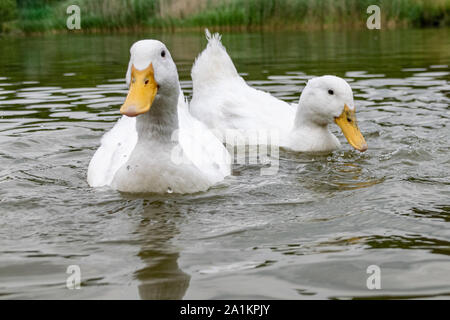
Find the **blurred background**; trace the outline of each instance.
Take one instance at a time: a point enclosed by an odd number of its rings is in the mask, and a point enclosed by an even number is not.
[[[158,29],[162,30],[199,29],[206,27],[215,27],[225,30],[281,30],[364,28],[367,17],[366,8],[371,5],[380,5],[383,28],[414,27],[437,27],[450,25],[450,0],[281,0],[117,0],[0,0],[0,26],[3,33],[17,32],[19,33],[52,32],[66,29],[67,7],[74,4],[81,8],[81,28],[83,32],[95,32],[101,30],[135,30]]]

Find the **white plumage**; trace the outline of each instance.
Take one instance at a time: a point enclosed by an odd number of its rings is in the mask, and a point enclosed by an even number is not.
[[[231,59],[221,41],[221,36],[217,33],[212,35],[206,29],[207,46],[197,58],[191,72],[193,83],[193,98],[190,105],[191,114],[206,124],[223,142],[233,143],[225,140],[227,130],[238,129],[241,133],[265,130],[267,132],[275,130],[278,134],[279,139],[277,144],[282,147],[296,151],[308,152],[329,151],[339,148],[340,144],[337,138],[329,131],[328,127],[335,119],[343,113],[345,104],[354,111],[353,95],[351,88],[345,80],[334,76],[324,76],[310,80],[304,90],[297,106],[293,106],[267,93],[249,86],[238,73]]]
[[[295,108],[287,103],[274,97],[268,93],[258,90],[247,85],[245,81],[238,73],[232,61],[221,42],[221,38],[219,34],[212,35],[207,31],[208,46],[196,59],[191,72],[193,83],[193,97],[190,105],[192,114],[219,134],[224,134],[226,129],[265,130],[273,129],[287,131],[292,127],[295,115]]]
[[[191,116],[187,103],[181,90],[175,65],[166,47],[161,42],[154,40],[141,40],[134,44],[130,50],[131,56],[127,74],[127,83],[130,84],[131,77],[130,72],[132,65],[138,70],[146,69],[151,63],[154,69],[154,78],[158,86],[158,91],[149,111],[136,117],[122,116],[112,129],[103,136],[101,145],[92,158],[88,170],[88,184],[94,187],[109,186],[120,191],[140,193],[152,192],[161,193],[192,193],[206,190],[230,174],[230,161],[228,152],[218,139],[199,121]]]
[[[93,187],[108,186],[112,183],[114,176],[118,169],[128,161],[129,157],[135,146],[138,138],[135,123],[135,118],[124,116],[122,116],[117,122],[112,129],[104,134],[101,140],[101,144],[95,153],[89,164],[88,171],[88,184]]]

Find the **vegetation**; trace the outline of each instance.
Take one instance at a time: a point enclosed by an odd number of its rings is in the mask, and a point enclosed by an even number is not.
[[[387,27],[406,26],[422,27],[429,26],[450,26],[450,0],[190,0],[186,6],[186,0],[0,0],[0,25],[3,31],[18,30],[28,33],[66,29],[67,7],[74,4],[81,8],[81,26],[83,31],[110,29],[116,30],[144,28],[161,29],[196,28],[210,27],[246,29],[307,29],[352,27],[353,28],[364,28],[368,15],[366,11],[368,6],[375,4],[381,7],[382,25]]]

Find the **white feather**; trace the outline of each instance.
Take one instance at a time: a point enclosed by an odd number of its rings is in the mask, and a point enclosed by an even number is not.
[[[217,138],[204,124],[195,118],[189,112],[187,102],[181,93],[178,110],[179,126],[180,133],[179,138],[180,145],[186,156],[196,167],[200,169],[212,179],[213,183],[221,182],[227,176],[231,174],[230,161],[230,156],[228,152],[221,142]]]
[[[128,161],[129,157],[137,142],[136,119],[125,116],[122,116],[117,122],[111,130],[104,134],[101,140],[101,145],[94,155],[90,162],[88,170],[88,184],[93,187],[98,187],[110,185],[117,170]]]
[[[168,51],[163,58],[161,52],[168,49],[160,42],[153,40],[142,40],[132,46],[130,62],[127,74],[127,82],[129,82],[131,64],[137,62],[141,68],[152,63],[155,70],[155,78],[164,90],[159,90],[151,109],[137,118],[122,117],[109,132],[105,134],[101,140],[101,145],[92,158],[88,170],[88,184],[94,187],[107,186],[124,192],[189,193],[204,191],[221,181],[230,174],[230,156],[220,141],[199,121],[190,115],[188,105],[180,88],[177,71]],[[182,156],[177,158],[177,150]]]
[[[272,96],[268,93],[256,89],[248,85],[242,77],[238,74],[232,61],[221,42],[219,34],[210,35],[207,29],[208,46],[196,59],[191,72],[194,92],[191,104],[191,113],[210,128],[219,133],[219,138],[223,138],[226,129],[262,130],[281,129],[288,132],[292,127],[295,116],[295,108],[289,104]],[[274,118],[274,111],[277,112]]]
[[[319,77],[309,81],[305,89],[309,88],[310,95],[303,97],[297,105],[292,105],[276,98],[270,94],[254,88],[248,85],[243,78],[239,76],[231,59],[221,41],[221,36],[217,33],[212,35],[206,29],[207,46],[197,58],[191,72],[193,83],[193,96],[190,106],[192,115],[206,124],[223,142],[231,143],[225,140],[227,130],[238,129],[242,133],[260,131],[277,131],[279,139],[277,145],[297,151],[328,151],[339,148],[340,144],[336,137],[329,131],[328,126],[342,111],[345,103],[353,109],[353,97],[350,86],[343,79],[332,76]],[[333,97],[329,96],[328,91],[329,87],[333,87],[337,93]]]

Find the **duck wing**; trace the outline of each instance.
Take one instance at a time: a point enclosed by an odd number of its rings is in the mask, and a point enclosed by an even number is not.
[[[110,185],[118,169],[127,162],[137,142],[136,119],[126,116],[122,116],[117,122],[111,130],[104,134],[101,140],[101,144],[91,160],[89,165],[87,179],[90,186],[97,187]]]
[[[221,181],[227,176],[231,174],[230,161],[230,156],[227,150],[214,134],[205,125],[190,114],[188,104],[181,92],[178,105],[179,131],[178,140],[185,156],[204,174],[205,174],[212,183],[216,183]]]

